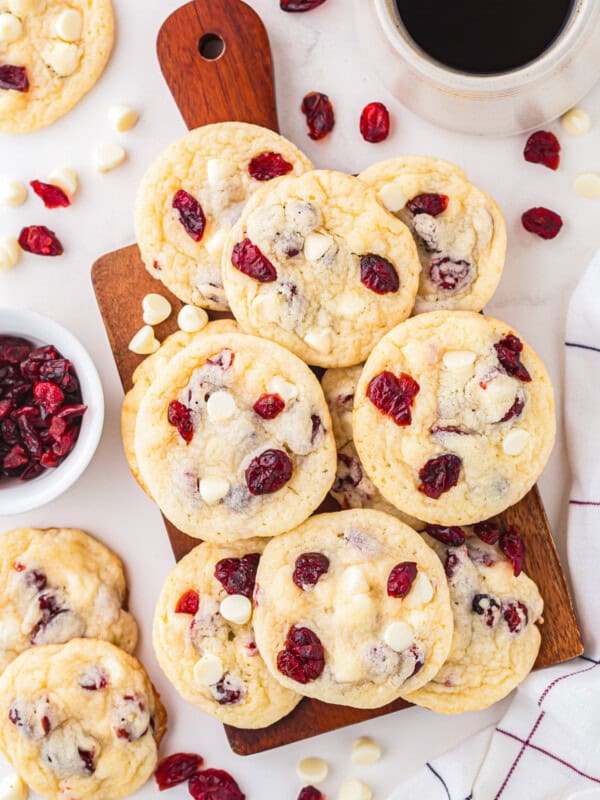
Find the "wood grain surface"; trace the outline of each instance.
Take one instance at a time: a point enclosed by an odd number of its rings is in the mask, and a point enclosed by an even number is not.
[[[158,36],[158,55],[165,78],[188,127],[233,119],[260,124],[277,131],[270,51],[266,31],[258,16],[240,0],[196,0],[180,8],[166,20]],[[534,488],[522,501],[500,516],[502,524],[516,526],[523,534],[527,544],[526,571],[537,582],[545,601],[542,643],[536,668],[552,665],[575,657],[583,651],[581,637],[566,583],[538,491]],[[92,267],[92,278],[97,299],[124,390],[131,388],[133,371],[142,359],[128,350],[128,343],[141,325],[141,301],[148,292],[159,292],[169,298],[175,311],[170,318],[155,329],[160,340],[177,330],[176,315],[182,303],[144,269],[137,246],[133,245],[100,257]],[[401,700],[375,710],[360,710],[304,699],[288,717],[265,729],[249,731],[225,726],[232,749],[240,755],[253,754],[405,708],[409,705]],[[164,520],[175,556],[178,560],[199,542]],[[205,60],[199,53],[199,41],[208,34],[217,34],[225,44],[223,55],[215,61]],[[336,502],[329,498],[319,511],[338,509]],[[211,313],[211,318],[226,315]]]

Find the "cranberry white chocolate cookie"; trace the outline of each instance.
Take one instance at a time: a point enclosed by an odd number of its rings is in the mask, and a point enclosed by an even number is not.
[[[396,518],[378,511],[356,509],[315,516],[296,529],[268,543],[259,564],[255,594],[254,626],[258,648],[273,675],[285,686],[324,701],[363,708],[379,707],[433,679],[448,655],[452,636],[452,616],[446,579],[440,561],[419,535]]]
[[[505,261],[507,239],[505,222],[499,208],[491,197],[471,183],[464,172],[456,165],[434,158],[414,156],[392,159],[374,164],[358,176],[377,191],[380,202],[390,211],[409,226],[418,248],[422,268],[415,313],[444,309],[481,310],[490,299],[500,281]]]
[[[137,240],[145,266],[152,275],[160,280],[184,302],[207,308],[224,309],[227,305],[221,278],[220,259],[226,236],[240,215],[248,197],[264,184],[286,174],[299,175],[313,167],[308,158],[289,141],[268,129],[240,122],[229,122],[209,125],[190,131],[163,151],[149,167],[140,185],[135,206],[135,227]]]
[[[111,52],[114,38],[114,24],[111,0],[22,0],[0,0],[0,131],[11,133],[29,132],[47,126],[66,113],[93,87],[103,71]]]
[[[255,539],[224,547],[204,543],[198,546],[180,561],[169,575],[160,595],[154,619],[153,634],[154,649],[160,664],[169,679],[184,699],[227,724],[243,728],[262,728],[275,722],[289,713],[301,699],[300,695],[281,686],[271,675],[257,649],[252,622],[252,597],[259,560],[266,540]]]
[[[541,637],[536,622],[540,621],[543,608],[543,601],[534,582],[523,571],[524,544],[515,528],[503,530],[494,521],[476,524],[472,530],[455,527],[428,526],[424,538],[435,550],[445,566],[454,618],[454,633],[450,655],[436,676],[427,684],[406,697],[409,701],[442,713],[458,713],[484,708],[501,699],[522,682],[532,669],[540,647]]]
[[[86,637],[107,640],[130,652],[136,648],[138,633],[135,619],[124,609],[127,593],[122,563],[109,549],[82,531],[71,529],[46,529],[23,528],[0,534],[0,672],[23,651],[34,646],[63,643],[74,638]]]
[[[366,364],[358,383],[353,418],[354,442],[366,471],[385,498],[403,511],[429,523],[447,525],[469,524],[494,516],[520,500],[534,484],[546,464],[556,436],[553,390],[547,371],[538,356],[506,323],[468,311],[439,311],[419,315],[396,327],[376,346]]]
[[[232,230],[223,252],[223,279],[230,306],[241,328],[279,342],[310,364],[327,367],[350,366],[364,360],[375,343],[395,324],[409,316],[415,300],[420,268],[416,248],[407,227],[379,205],[374,191],[354,177],[331,171],[312,171],[300,177],[289,177],[256,193],[249,201],[240,220]]]
[[[107,642],[88,639],[75,639],[65,645],[50,645],[26,651],[10,664],[0,678],[0,749],[16,770],[35,792],[49,800],[118,800],[133,793],[147,781],[156,767],[158,747],[166,728],[166,712],[143,667],[138,660]]]
[[[293,528],[309,516],[326,495],[334,479],[336,454],[329,413],[318,380],[302,361],[275,343],[233,332],[200,337],[178,354],[154,380],[140,404],[135,433],[135,451],[142,478],[163,512],[178,528],[192,536],[219,543],[260,536],[269,537]]]

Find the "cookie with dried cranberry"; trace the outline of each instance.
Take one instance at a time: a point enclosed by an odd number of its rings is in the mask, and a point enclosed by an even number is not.
[[[152,275],[160,280],[184,302],[207,308],[224,309],[228,308],[221,277],[220,258],[226,236],[239,217],[248,198],[265,183],[287,174],[299,175],[313,168],[311,162],[295,145],[272,131],[255,125],[237,122],[227,122],[201,127],[190,131],[163,151],[150,166],[141,182],[135,205],[135,221],[136,237],[145,266]]]
[[[141,402],[136,425],[135,450],[141,475],[162,511],[177,527],[192,536],[219,544],[259,536],[270,537],[297,526],[320,504],[334,480],[336,457],[330,417],[318,379],[302,361],[275,343],[233,332],[200,337],[178,354],[154,380]]]
[[[552,384],[545,367],[533,350],[504,322],[466,311],[435,311],[416,316],[396,327],[378,344],[367,361],[358,384],[353,415],[354,442],[365,469],[384,497],[403,511],[429,523],[447,525],[469,524],[496,515],[520,500],[528,492],[542,472],[552,450],[556,430]]]
[[[106,547],[83,531],[71,529],[45,529],[23,528],[0,534],[0,672],[24,650],[41,645],[63,643],[71,639],[83,637],[107,640],[130,652],[136,648],[138,633],[136,622],[125,609],[127,591],[122,562]]]
[[[522,558],[513,552],[518,535],[514,530],[503,531],[494,523],[483,523],[471,529],[430,527],[423,535],[445,565],[454,619],[454,631],[450,655],[436,676],[426,685],[406,696],[409,701],[441,713],[459,713],[485,708],[504,697],[524,680],[533,667],[540,647],[541,635],[536,623],[541,621],[543,601],[536,585],[522,570]],[[513,564],[503,552],[503,548],[512,556]]]
[[[314,516],[298,528],[267,543],[259,565],[255,593],[254,626],[258,648],[273,675],[285,686],[326,702],[365,708],[379,707],[430,681],[448,656],[452,634],[452,616],[447,585],[441,562],[418,534],[396,518],[375,510],[355,509]]]
[[[0,5],[3,27],[0,64],[0,131],[11,133],[29,132],[47,126],[66,113],[92,88],[102,73],[111,53],[114,37],[114,20],[111,0],[69,0],[68,4],[62,0],[4,0]]]
[[[154,650],[165,674],[185,700],[227,724],[243,728],[263,728],[286,716],[300,701],[300,695],[281,686],[269,673],[257,648],[252,623],[252,600],[258,563],[266,542],[259,538],[223,547],[203,542],[182,559],[169,575],[160,595],[154,618],[153,633]]]
[[[241,328],[273,340],[285,346],[308,363],[325,367],[351,366],[364,360],[374,345],[391,327],[409,316],[414,305],[420,268],[416,248],[407,227],[381,207],[373,190],[354,177],[331,171],[312,171],[300,177],[289,177],[263,189],[252,197],[229,237],[223,253],[223,278],[230,306]]]
[[[420,283],[414,313],[444,309],[481,310],[491,298],[500,280],[504,266],[507,242],[506,227],[501,211],[490,196],[472,184],[460,167],[445,161],[427,157],[413,156],[392,159],[374,164],[358,176],[377,191],[380,202],[410,228],[416,242],[421,263]]]
[[[158,747],[166,729],[166,712],[141,663],[136,659],[108,642],[88,639],[75,639],[64,645],[48,645],[26,651],[10,664],[0,678],[0,749],[15,769],[33,790],[48,800],[118,800],[133,793],[149,779],[156,767]]]

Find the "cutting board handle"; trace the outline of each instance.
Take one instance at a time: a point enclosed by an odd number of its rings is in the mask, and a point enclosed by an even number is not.
[[[206,124],[233,120],[257,124],[278,131],[272,60],[267,32],[259,16],[242,0],[194,0],[179,8],[166,19],[158,34],[157,53],[163,75],[188,128],[194,128]]]

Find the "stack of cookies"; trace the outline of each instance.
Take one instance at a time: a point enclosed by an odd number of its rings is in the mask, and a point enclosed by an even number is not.
[[[479,313],[499,283],[505,259],[506,229],[498,206],[455,165],[424,157],[397,158],[375,165],[357,177],[312,168],[307,158],[281,136],[252,125],[226,123],[193,130],[159,156],[143,180],[135,207],[138,241],[145,266],[185,303],[232,313],[234,319],[212,321],[199,333],[175,333],[138,367],[123,407],[123,438],[132,473],[170,521],[188,535],[202,541],[172,571],[161,594],[154,621],[154,646],[162,668],[184,699],[231,725],[252,729],[269,725],[290,712],[303,696],[361,708],[375,708],[402,697],[436,711],[454,713],[484,707],[506,695],[528,675],[538,654],[543,603],[535,584],[522,572],[525,546],[518,532],[497,518],[531,489],[549,457],[555,434],[553,391],[547,372],[536,354],[509,325]],[[312,516],[330,491],[343,510]]]

